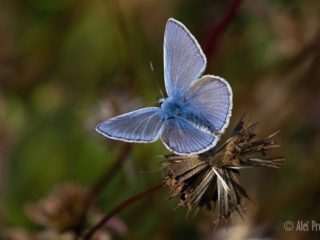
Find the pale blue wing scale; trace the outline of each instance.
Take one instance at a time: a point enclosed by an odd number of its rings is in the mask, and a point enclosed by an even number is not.
[[[228,126],[232,111],[232,105],[233,107],[232,99],[233,97],[232,90],[228,82],[224,79],[220,77],[211,75],[206,75],[201,78],[193,82],[190,87],[185,94],[184,98],[191,110],[199,114],[205,120],[213,125],[214,133],[223,133],[227,126]]]
[[[97,126],[96,129],[98,132],[109,138],[123,141],[128,142],[146,143],[156,141],[159,137],[161,133],[163,125],[163,122],[161,118],[161,108],[151,107],[149,108],[144,108],[121,115],[118,116],[104,122]]]
[[[163,131],[161,137],[164,144],[169,150],[177,154],[181,155],[185,155],[198,154],[206,151],[210,149],[215,146],[217,142],[219,137],[209,133],[204,132],[196,127],[188,121],[180,118],[170,118],[165,122]]]
[[[183,24],[174,19],[170,18],[167,22],[164,37],[164,73],[166,90],[169,97],[174,97],[179,98],[188,88],[191,82],[201,76],[206,66],[206,58],[200,46],[195,38]]]

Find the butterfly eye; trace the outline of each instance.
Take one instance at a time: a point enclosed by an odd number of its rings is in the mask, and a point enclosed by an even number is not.
[[[161,104],[160,105],[161,107],[162,103],[163,105],[164,99],[159,97],[157,99],[157,103]]]

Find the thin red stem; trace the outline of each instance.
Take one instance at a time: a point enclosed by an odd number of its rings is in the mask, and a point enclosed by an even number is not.
[[[98,180],[91,188],[85,200],[85,207],[88,211],[88,209],[92,204],[95,200],[97,196],[101,191],[103,188],[109,181],[114,175],[117,171],[122,165],[122,164],[130,153],[132,149],[132,144],[127,143],[122,146],[122,147],[112,166],[110,167],[112,168],[107,168],[105,171]]]
[[[231,21],[238,11],[243,0],[234,0],[233,2],[227,10],[224,15],[220,22],[213,28],[213,30],[209,36],[209,37],[205,46],[205,52],[207,57],[212,56],[215,52],[217,45],[221,35],[227,28],[230,25]]]
[[[94,226],[85,234],[83,240],[89,240],[93,237],[94,233],[102,227],[113,217],[126,208],[144,198],[163,187],[164,183],[160,184],[134,196],[126,200],[118,205],[114,208],[107,214]]]

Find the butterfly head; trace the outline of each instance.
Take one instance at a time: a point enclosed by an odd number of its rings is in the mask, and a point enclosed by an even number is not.
[[[166,98],[160,97],[157,98],[157,102],[161,107],[164,102],[165,102]]]

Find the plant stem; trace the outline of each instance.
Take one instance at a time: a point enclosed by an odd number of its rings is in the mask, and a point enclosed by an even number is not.
[[[84,236],[83,240],[90,240],[94,233],[107,223],[110,219],[126,208],[144,198],[163,187],[164,183],[162,183],[158,185],[138,194],[126,200],[118,205],[114,208],[107,214],[95,225],[90,229],[88,231]]]
[[[223,17],[213,29],[213,30],[210,35],[206,44],[205,51],[205,52],[208,57],[213,54],[216,48],[218,40],[219,40],[220,36],[227,28],[231,22],[232,19],[236,14],[243,0],[234,0],[232,4],[230,6],[225,13]]]
[[[107,168],[105,171],[97,181],[91,188],[84,202],[84,205],[87,211],[89,208],[95,200],[96,198],[103,188],[109,181],[117,172],[117,171],[122,165],[122,164],[130,153],[133,145],[131,144],[125,143],[127,144],[122,145],[122,147],[112,166],[110,167],[112,168]]]
[[[103,188],[109,181],[117,172],[117,171],[122,165],[122,164],[130,153],[132,149],[132,144],[124,143],[126,144],[123,144],[111,168],[106,168],[106,169],[101,175],[96,182],[90,189],[83,201],[83,214],[76,229],[75,230],[75,240],[79,239],[79,237],[82,233],[84,229],[83,229],[86,219],[88,211],[92,205]]]

